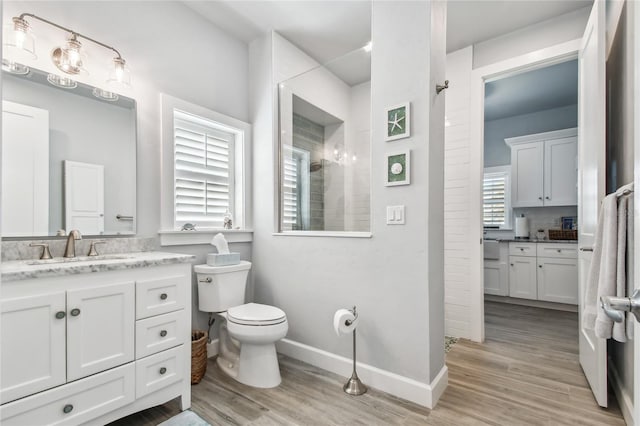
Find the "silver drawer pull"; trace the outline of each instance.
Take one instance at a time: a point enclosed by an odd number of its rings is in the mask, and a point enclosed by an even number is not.
[[[212,278],[210,277],[206,277],[205,279],[201,280],[199,280],[199,282],[203,282],[210,283],[212,282]]]
[[[66,314],[64,311],[60,311],[56,313],[55,316],[56,319],[61,319],[65,318]]]
[[[70,413],[73,409],[74,408],[73,405],[69,404],[68,404],[64,406],[63,411],[66,414]]]
[[[165,330],[161,330],[160,335],[162,337],[168,336],[167,335],[167,331]]]
[[[75,308],[73,309],[72,309],[70,313],[72,317],[73,316],[79,316],[81,311],[79,310],[81,309]]]
[[[593,247],[580,247],[580,249],[579,250],[583,252],[592,252],[594,251]]]
[[[160,367],[159,373],[162,375],[164,375],[167,371],[168,370],[164,367],[162,367],[161,369]]]
[[[162,293],[160,296],[161,301],[162,300],[166,300],[168,296],[166,293]]]
[[[561,249],[557,249],[557,252],[560,253],[562,252]]]

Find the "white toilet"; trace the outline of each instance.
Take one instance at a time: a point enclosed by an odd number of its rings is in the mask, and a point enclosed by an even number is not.
[[[252,263],[242,260],[240,264],[227,266],[196,265],[194,269],[197,275],[198,285],[199,311],[217,313],[221,321],[219,338],[220,346],[217,364],[226,374],[247,385],[262,388],[271,388],[280,385],[281,379],[275,346],[275,342],[285,337],[288,330],[288,324],[285,313],[280,309],[272,306],[254,303],[244,303],[247,277]]]

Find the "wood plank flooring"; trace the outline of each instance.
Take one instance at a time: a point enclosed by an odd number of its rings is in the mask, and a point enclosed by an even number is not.
[[[280,358],[283,381],[278,388],[266,390],[247,387],[225,376],[210,358],[206,376],[201,383],[192,387],[192,410],[213,425],[488,425],[624,425],[620,411],[611,395],[612,406],[607,410],[597,407],[578,363],[577,348],[577,314],[491,302],[485,304],[486,322],[486,341],[482,345],[460,339],[445,358],[449,369],[449,385],[435,410],[430,410],[375,390],[360,397],[351,397],[343,393],[341,387],[347,379],[284,356]],[[179,412],[179,402],[175,400],[162,406],[143,411],[115,422],[110,426],[154,426]]]

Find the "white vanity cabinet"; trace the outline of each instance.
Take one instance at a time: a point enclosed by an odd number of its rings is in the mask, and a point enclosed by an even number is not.
[[[512,207],[561,206],[577,205],[577,128],[562,130],[504,139],[506,143],[511,149],[511,201]]]
[[[147,267],[137,267],[93,273],[67,275],[3,282],[0,304],[2,318],[0,387],[0,422],[3,426],[46,424],[67,425],[84,423],[103,424],[181,396],[183,410],[190,407],[190,320],[191,280],[191,265],[184,263]],[[153,308],[139,312],[140,306]],[[146,291],[152,287],[159,291]]]
[[[536,251],[536,243],[509,243],[509,250],[510,254],[509,261],[509,296],[514,298],[537,299]]]

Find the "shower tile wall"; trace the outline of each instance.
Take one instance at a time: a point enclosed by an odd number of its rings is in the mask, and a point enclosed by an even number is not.
[[[324,166],[324,127],[305,118],[295,113],[293,115],[293,146],[309,151],[311,164],[318,163]],[[310,173],[310,207],[311,211],[310,230],[324,230],[324,177],[325,169],[322,167]]]

